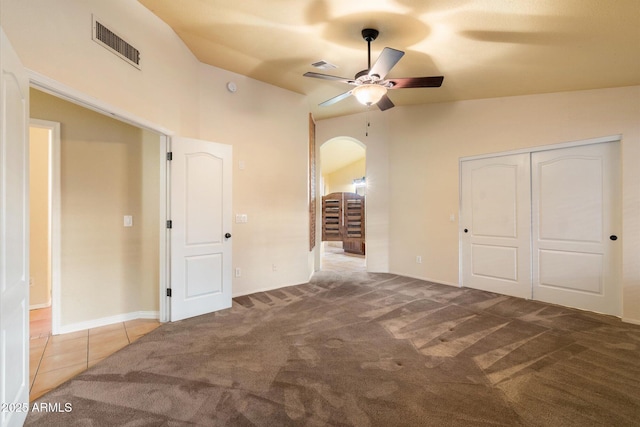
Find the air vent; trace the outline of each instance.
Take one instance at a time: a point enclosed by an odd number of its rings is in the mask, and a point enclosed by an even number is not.
[[[140,51],[124,40],[114,32],[108,28],[94,17],[93,20],[93,32],[92,36],[93,40],[135,67],[140,69]]]
[[[337,66],[328,62],[324,60],[319,61],[311,64],[312,66],[316,68],[325,70],[330,69],[334,69],[338,68]]]

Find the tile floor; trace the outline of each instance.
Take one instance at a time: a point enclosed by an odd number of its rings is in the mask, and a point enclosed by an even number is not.
[[[324,243],[324,251],[322,261],[322,271],[355,272],[366,272],[366,263],[365,256],[353,254],[345,253],[342,247],[331,246]]]
[[[30,393],[30,401],[34,400],[71,378],[89,368],[108,356],[126,346],[161,325],[157,320],[141,319],[134,320],[67,334],[51,336],[51,313],[49,308],[30,311],[30,380],[31,384]]]

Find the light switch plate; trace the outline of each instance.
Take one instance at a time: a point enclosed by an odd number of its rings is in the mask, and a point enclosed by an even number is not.
[[[131,215],[125,215],[124,218],[124,227],[132,227],[133,225],[133,219]]]

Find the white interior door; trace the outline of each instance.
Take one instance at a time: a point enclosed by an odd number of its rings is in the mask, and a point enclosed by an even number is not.
[[[232,148],[228,145],[183,138],[172,138],[173,159],[170,164],[171,184],[171,277],[171,322],[231,307],[231,275],[232,264],[231,227],[231,204]]]
[[[621,230],[619,159],[619,143],[615,142],[538,152],[532,154],[533,260],[533,294],[535,299],[614,315],[621,315],[621,298],[619,280],[621,242],[617,238]]]
[[[462,285],[468,287],[514,296],[527,298],[531,298],[530,255],[530,167],[529,153],[525,153],[462,162],[461,166],[462,194],[460,220],[461,229]]]
[[[2,406],[0,413],[0,426],[21,426],[27,415],[29,388],[29,309],[28,220],[28,148],[27,141],[28,119],[28,79],[4,32],[0,29],[0,178],[0,402]]]

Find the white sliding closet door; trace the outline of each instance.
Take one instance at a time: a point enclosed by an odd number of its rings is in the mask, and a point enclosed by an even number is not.
[[[514,296],[527,298],[619,316],[621,312],[621,245],[620,144],[616,141],[461,161],[461,205],[460,220],[461,274],[463,286]]]
[[[530,214],[530,164],[529,153],[465,161],[461,163],[462,194],[460,220],[462,229],[460,239],[463,269],[462,280],[463,286],[519,297],[531,298]]]
[[[533,299],[615,315],[621,315],[621,299],[619,279],[621,242],[618,238],[621,230],[619,156],[619,142],[614,142],[537,152],[531,154],[532,167],[533,251]]]

